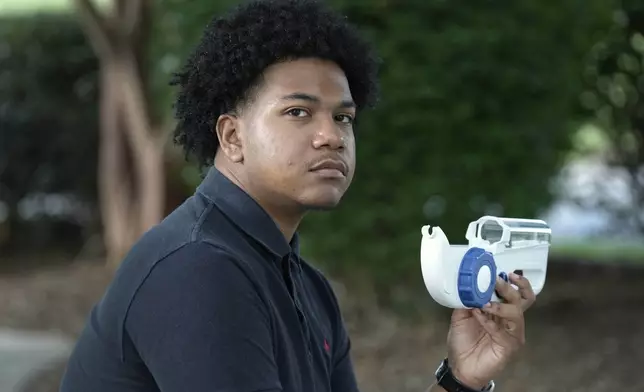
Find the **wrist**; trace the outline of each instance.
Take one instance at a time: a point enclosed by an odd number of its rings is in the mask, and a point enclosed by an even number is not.
[[[490,380],[484,381],[476,380],[463,374],[456,368],[452,368],[451,370],[454,378],[461,384],[473,390],[482,391],[490,384]]]
[[[435,373],[437,384],[443,389],[448,392],[473,392],[492,391],[496,388],[493,381],[486,382],[473,377],[469,377],[457,368],[455,369],[450,366],[449,360],[446,357],[441,363]]]

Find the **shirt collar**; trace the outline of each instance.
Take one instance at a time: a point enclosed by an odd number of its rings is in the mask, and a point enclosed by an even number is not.
[[[196,191],[213,202],[235,225],[281,259],[291,253],[295,254],[299,260],[299,236],[296,231],[290,244],[288,243],[275,222],[270,216],[252,197],[213,166],[209,170],[205,178],[199,186]]]

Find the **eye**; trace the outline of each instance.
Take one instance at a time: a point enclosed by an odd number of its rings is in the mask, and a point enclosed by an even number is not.
[[[352,116],[344,114],[339,115],[335,116],[335,120],[342,123],[347,124],[352,124],[354,120]]]
[[[298,108],[295,108],[288,110],[286,113],[291,116],[295,117],[299,117],[299,118],[308,116],[308,112],[306,110]]]

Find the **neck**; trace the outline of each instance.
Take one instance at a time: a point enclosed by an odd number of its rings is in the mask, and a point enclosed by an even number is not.
[[[214,167],[245,192],[259,204],[274,221],[285,238],[288,243],[290,243],[300,223],[304,216],[305,212],[297,208],[291,208],[285,203],[271,202],[271,197],[252,186],[252,182],[248,180],[248,177],[228,167],[224,164],[219,164],[216,159]]]

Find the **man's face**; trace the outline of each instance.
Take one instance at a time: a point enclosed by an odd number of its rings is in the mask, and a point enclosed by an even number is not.
[[[302,59],[271,66],[265,71],[260,86],[240,116],[233,121],[237,133],[239,156],[243,156],[235,170],[243,178],[240,178],[255,196],[272,205],[295,206],[306,209],[327,209],[336,206],[352,181],[355,165],[355,143],[353,131],[355,108],[345,74],[338,66],[331,62],[312,59]]]

